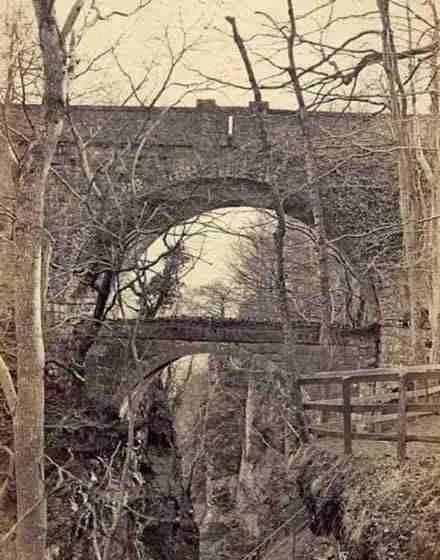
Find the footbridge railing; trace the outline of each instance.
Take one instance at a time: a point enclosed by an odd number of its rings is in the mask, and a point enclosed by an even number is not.
[[[440,396],[440,364],[402,367],[391,366],[381,368],[325,372],[302,376],[299,383],[304,387],[312,385],[319,386],[338,385],[341,397],[324,400],[309,400],[304,403],[305,410],[342,414],[342,427],[331,425],[311,425],[310,430],[319,437],[344,438],[344,454],[352,454],[353,440],[363,440],[396,442],[398,460],[403,461],[406,456],[407,442],[421,442],[431,444],[440,444],[440,436],[408,433],[408,420],[425,415],[440,414],[440,402],[433,402],[434,397]],[[353,414],[366,414],[373,414],[365,420],[369,426],[388,423],[394,424],[392,431],[363,431],[353,420]],[[361,384],[369,384],[373,394],[362,397]],[[354,395],[353,387],[357,388],[357,395]]]

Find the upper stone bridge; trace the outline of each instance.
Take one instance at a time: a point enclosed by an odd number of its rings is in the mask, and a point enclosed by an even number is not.
[[[95,398],[104,398],[119,401],[122,395],[135,386],[142,380],[184,356],[205,353],[241,355],[249,352],[255,355],[266,355],[270,360],[278,361],[282,350],[282,325],[276,322],[189,317],[185,318],[166,318],[142,320],[107,320],[102,327],[96,343],[90,352],[87,361],[88,394]],[[333,367],[340,369],[353,369],[359,367],[375,367],[379,361],[379,344],[380,330],[377,324],[358,329],[334,327]],[[294,322],[292,326],[292,336],[295,347],[294,356],[301,373],[312,373],[320,370],[319,323]]]
[[[280,195],[287,214],[313,226],[311,199],[305,171],[305,151],[297,111],[270,109],[266,103],[251,103],[249,107],[226,107],[209,100],[200,100],[196,107],[143,108],[139,107],[69,106],[69,121],[75,128],[74,135],[68,122],[58,147],[54,168],[63,181],[55,180],[56,190],[49,193],[53,200],[48,209],[52,215],[52,228],[66,230],[66,219],[72,232],[72,194],[65,184],[69,184],[96,209],[95,219],[99,218],[97,206],[102,205],[107,217],[113,212],[117,233],[127,235],[129,231],[120,232],[118,212],[123,205],[125,229],[149,232],[152,238],[178,223],[210,210],[233,206],[249,206],[259,208],[274,208]],[[360,266],[379,253],[384,258],[383,238],[388,240],[386,246],[393,250],[398,235],[399,207],[395,176],[395,160],[387,117],[363,113],[316,112],[310,114],[315,180],[320,186],[328,238],[335,241],[354,265]],[[106,201],[95,199],[85,176],[75,135],[82,136],[95,182],[112,185]],[[19,109],[13,109],[8,121],[25,134],[28,129],[28,121],[38,121],[41,116],[40,106],[29,106],[24,120]],[[94,251],[101,252],[100,261],[111,260],[111,248],[107,239],[95,239]],[[65,249],[70,239],[57,239],[55,250]],[[268,147],[262,142],[261,121],[266,129]],[[113,199],[119,188],[119,200]],[[394,222],[396,230],[388,228]],[[99,227],[93,237],[99,237]]]

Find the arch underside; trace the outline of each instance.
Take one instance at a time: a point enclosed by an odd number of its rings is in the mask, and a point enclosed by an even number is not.
[[[165,340],[149,341],[145,340],[136,344],[136,359],[133,358],[132,348],[120,341],[114,345],[99,341],[90,351],[86,361],[87,381],[86,394],[93,398],[100,398],[104,397],[114,402],[120,402],[121,398],[141,383],[168,366],[187,356],[201,354],[233,355],[242,357],[250,353],[263,355],[272,360],[277,361],[280,354],[280,343],[228,343],[193,341],[175,341]]]
[[[277,194],[275,190],[282,186],[276,185],[246,177],[234,176],[224,177],[202,177],[170,185],[166,190],[174,194],[169,211],[175,213],[176,222],[183,221],[203,213],[226,207],[252,207],[258,209],[275,209]],[[308,225],[312,226],[312,214],[303,185],[299,184],[290,190],[290,194],[285,197],[281,191],[286,211],[290,216],[299,220]],[[177,208],[172,209],[177,202]]]
[[[277,196],[281,197],[286,214],[310,227],[314,226],[310,195],[301,172],[294,176],[287,171],[283,176],[278,176],[274,183],[239,175],[231,176],[197,177],[167,184],[147,195],[150,212],[156,216],[145,225],[150,232],[149,242],[172,227],[207,212],[229,207],[247,207],[275,210],[277,202]],[[374,185],[374,177],[370,182],[354,177],[350,183],[350,175],[330,175],[321,186],[322,201],[327,237],[346,257],[361,278],[373,258],[383,260],[391,254],[395,259],[400,247],[398,202],[385,186]],[[390,229],[389,224],[396,222],[396,229]]]

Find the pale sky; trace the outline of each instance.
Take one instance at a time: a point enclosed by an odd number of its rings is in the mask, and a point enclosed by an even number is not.
[[[196,287],[219,280],[228,285],[231,278],[231,272],[232,244],[238,239],[237,235],[244,234],[255,222],[258,216],[254,208],[231,208],[218,211],[213,222],[212,215],[207,214],[201,217],[202,222],[209,225],[208,229],[195,226],[192,230],[194,237],[190,237],[185,245],[197,261],[196,265],[185,274],[184,283],[191,287]],[[164,250],[164,245],[159,241],[150,247],[150,254],[153,259]]]
[[[182,43],[185,33],[187,43],[192,45],[175,75],[175,82],[199,83],[203,80],[194,70],[229,81],[246,84],[242,63],[230,36],[230,27],[224,17],[230,15],[235,16],[243,37],[250,38],[257,30],[266,34],[257,41],[260,49],[275,59],[278,55],[274,51],[272,38],[268,37],[270,30],[263,27],[266,20],[254,12],[265,11],[278,21],[286,20],[286,0],[176,0],[152,0],[151,4],[141,12],[129,18],[114,17],[109,21],[99,22],[86,33],[79,55],[89,58],[110,47],[120,38],[116,53],[124,71],[128,72],[135,82],[145,76],[145,68],[151,68],[147,86],[143,91],[151,96],[161,82],[168,66],[169,57],[164,38],[167,32],[170,46],[176,51]],[[91,74],[78,81],[76,91],[81,93],[81,100],[116,101],[124,97],[127,81],[111,57],[105,57],[99,62],[100,72]],[[367,28],[378,28],[377,18],[373,20],[366,13],[375,8],[375,0],[337,0],[333,6],[333,17],[364,15],[350,20],[343,19],[333,26],[326,39],[336,45],[344,37]],[[319,40],[320,36],[317,30],[330,15],[330,7],[302,21],[301,15],[325,3],[325,0],[296,0],[295,5],[298,18],[298,31],[310,39]],[[222,87],[216,91],[204,91],[199,84],[198,91],[192,93],[187,91],[182,103],[192,105],[197,97],[215,97],[220,104],[247,104],[251,96],[249,92],[229,89]],[[128,0],[122,3],[118,0],[98,0],[104,15],[115,9],[128,11],[136,5],[137,0]],[[291,95],[284,92],[270,92],[265,94],[272,106],[288,108],[293,104]],[[164,93],[160,103],[165,105],[176,102],[185,90],[181,87],[174,86]],[[273,69],[263,62],[254,53],[253,57],[259,77],[273,73]],[[57,0],[59,20],[63,21],[73,0]],[[299,62],[310,59],[310,53],[305,48],[298,54]],[[82,97],[88,90],[90,95]],[[285,62],[282,57],[278,61]]]
[[[184,41],[189,48],[158,104],[168,105],[178,102],[192,106],[197,98],[214,98],[221,104],[247,104],[251,97],[251,92],[229,88],[211,83],[209,89],[199,73],[247,86],[247,82],[240,57],[230,35],[230,27],[224,18],[229,15],[236,17],[239,28],[245,39],[253,38],[251,56],[259,80],[275,73],[274,67],[260,57],[261,52],[274,63],[287,66],[285,51],[281,52],[274,40],[268,21],[259,12],[265,12],[278,22],[287,21],[286,0],[152,0],[147,7],[130,17],[113,16],[88,27],[77,53],[82,62],[77,68],[80,73],[91,58],[99,57],[91,70],[76,80],[72,89],[72,98],[78,102],[119,104],[129,92],[128,79],[137,83],[149,73],[140,95],[148,104],[156,93],[169,67],[170,50],[176,55]],[[376,0],[295,0],[298,33],[304,38],[334,46],[357,33],[367,30],[380,31],[380,23],[376,12]],[[132,11],[140,0],[95,0],[104,18],[115,10]],[[287,89],[262,92],[272,107],[295,108],[293,97]],[[380,34],[365,36],[349,46],[359,49],[380,49]],[[297,50],[297,63],[300,69],[314,59],[311,46],[303,46]],[[55,0],[59,23],[63,23],[75,0]],[[366,91],[377,86],[377,67],[364,73],[362,88]],[[0,0],[0,6],[5,14],[7,4],[23,7],[32,14],[32,0]],[[401,20],[396,19],[396,37],[407,41],[407,31],[398,31],[406,26],[405,12],[395,7]],[[421,14],[429,9],[423,0],[411,0],[411,5]],[[329,19],[335,21],[327,32],[321,34],[320,30]],[[102,53],[113,48],[118,64],[112,53],[100,58]],[[81,17],[76,25],[78,33],[84,21]],[[326,110],[338,110],[337,106],[327,105]],[[357,54],[350,64],[356,63],[362,54]],[[412,25],[417,34],[418,23],[414,19]],[[90,5],[93,0],[85,0],[86,5]],[[332,67],[322,68],[332,73]]]

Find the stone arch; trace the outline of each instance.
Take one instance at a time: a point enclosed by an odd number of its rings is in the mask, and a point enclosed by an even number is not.
[[[267,182],[237,177],[212,178],[206,177],[200,179],[181,182],[174,185],[175,192],[180,193],[179,198],[168,201],[159,200],[155,203],[158,208],[162,205],[162,212],[158,212],[156,228],[157,233],[142,241],[141,250],[157,239],[159,235],[178,224],[215,210],[235,208],[274,209],[274,196],[272,188]],[[351,277],[356,280],[359,305],[365,308],[356,320],[356,325],[380,321],[380,310],[376,295],[376,289],[375,280],[371,274],[365,274],[358,262],[353,262],[344,245],[336,243],[329,243],[331,258],[342,268],[346,271],[346,277]],[[285,202],[286,213],[300,225],[298,229],[304,236],[314,240],[313,229],[313,220],[309,200],[303,191],[291,195]],[[139,254],[139,247],[135,247],[132,255]]]
[[[154,221],[148,221],[148,228],[151,233],[140,240],[141,246],[146,247],[168,230],[203,214],[224,208],[232,208],[247,207],[257,209],[274,209],[275,205],[273,188],[268,182],[248,177],[233,176],[217,177],[202,176],[170,183],[158,193],[152,195],[147,193],[145,200],[155,215]],[[290,195],[285,204],[285,209],[289,216],[302,222],[308,226],[312,226],[313,221],[309,202],[304,192]],[[139,249],[135,246],[131,253],[131,257]],[[132,222],[136,222],[137,217],[132,215]],[[141,197],[140,208],[143,202]]]
[[[195,341],[191,342],[173,341],[167,345],[167,341],[159,341],[158,345],[155,340],[149,344],[151,353],[145,356],[137,365],[124,344],[109,345],[98,341],[88,353],[86,363],[86,371],[91,373],[86,375],[86,393],[88,398],[118,405],[126,394],[170,365],[188,356],[202,354],[211,354],[227,356],[232,355],[240,356],[244,353],[253,351],[253,344],[216,343]],[[260,347],[258,351],[276,361],[280,350],[279,344],[269,344]]]
[[[179,204],[178,212],[175,218],[179,221],[217,209],[229,207],[247,207],[275,209],[274,186],[266,181],[251,177],[242,177],[238,175],[233,176],[213,177],[206,176],[198,177],[182,181],[170,183],[167,188],[172,192],[179,193],[176,197],[171,200],[171,205]],[[285,200],[285,209],[289,216],[303,222],[308,225],[312,225],[312,214],[310,204],[303,189],[298,188]]]

